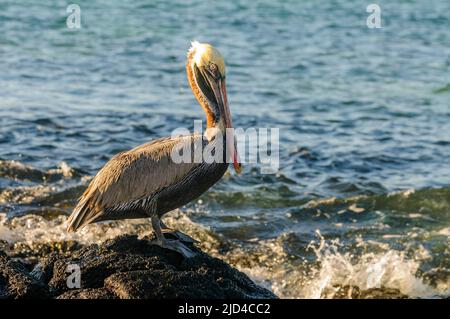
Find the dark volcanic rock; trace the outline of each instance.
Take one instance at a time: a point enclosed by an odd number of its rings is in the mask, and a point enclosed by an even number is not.
[[[5,254],[0,253],[0,299],[34,298],[44,298],[49,297],[49,293],[45,285],[31,276],[23,264],[17,261],[10,260]]]
[[[193,258],[186,259],[177,253],[152,245],[145,239],[140,240],[135,236],[122,236],[106,242],[100,245],[92,245],[74,251],[70,256],[53,253],[41,259],[30,273],[18,261],[13,261],[4,255],[0,255],[0,298],[20,298],[25,297],[44,298],[48,297],[74,299],[109,298],[277,298],[271,292],[254,284],[247,276],[220,260],[207,255],[196,248],[191,247],[199,254]],[[81,275],[81,289],[69,289],[66,281],[71,272],[67,272],[69,265],[78,265]]]
[[[88,288],[86,289],[76,289],[68,291],[58,296],[57,295],[57,299],[117,299],[117,296],[115,295],[107,289],[105,288]]]

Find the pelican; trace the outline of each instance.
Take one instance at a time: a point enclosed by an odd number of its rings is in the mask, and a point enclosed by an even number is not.
[[[231,160],[237,173],[240,173],[241,167],[238,157],[234,134],[231,139],[226,136],[228,129],[233,128],[228,102],[225,81],[225,62],[218,50],[209,44],[193,42],[188,52],[186,68],[188,81],[195,97],[206,114],[206,134],[195,133],[187,136],[166,137],[151,141],[124,152],[119,153],[110,159],[92,180],[68,219],[68,232],[76,231],[91,223],[108,220],[139,218],[150,218],[156,238],[154,244],[177,251],[186,257],[191,257],[195,254],[182,242],[188,242],[191,237],[170,229],[160,220],[163,215],[190,202],[198,197],[219,181],[226,171]],[[191,146],[199,142],[203,146],[222,153],[223,161],[195,161],[179,162],[174,160],[172,155],[174,150],[182,149],[187,143]],[[164,233],[173,233],[176,239],[164,238]],[[220,145],[225,145],[226,152],[221,150]]]

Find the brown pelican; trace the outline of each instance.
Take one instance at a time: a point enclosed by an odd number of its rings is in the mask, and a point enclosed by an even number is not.
[[[131,150],[117,154],[97,173],[75,207],[68,221],[68,231],[76,231],[88,224],[106,220],[137,218],[150,218],[156,237],[155,244],[177,251],[188,257],[193,254],[181,241],[189,241],[186,235],[171,230],[162,223],[161,217],[166,213],[190,202],[198,197],[218,181],[226,171],[230,156],[235,169],[239,174],[240,169],[234,136],[226,138],[227,128],[232,128],[232,122],[228,104],[225,83],[225,63],[219,51],[209,44],[194,42],[188,52],[186,69],[189,83],[196,98],[206,113],[207,129],[208,134],[194,134],[186,136],[161,138],[141,145]],[[200,140],[201,146],[223,153],[221,161],[192,161],[182,162],[174,161],[172,154],[174,150],[183,149],[187,142],[194,149]],[[172,232],[178,240],[168,240],[162,233]],[[225,144],[226,151],[220,147]]]

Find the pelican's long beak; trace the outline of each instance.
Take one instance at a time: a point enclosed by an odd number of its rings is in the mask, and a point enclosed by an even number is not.
[[[236,144],[234,133],[231,129],[233,128],[231,115],[228,103],[227,93],[226,89],[225,80],[221,77],[215,79],[212,75],[207,72],[205,72],[210,86],[212,90],[223,120],[226,132],[224,133],[233,133],[226,135],[226,145],[227,159],[231,157],[232,162],[235,170],[238,174],[241,172],[241,165],[238,154]]]
[[[239,160],[239,156],[237,150],[235,137],[234,132],[235,131],[229,130],[231,134],[227,134],[226,138],[227,148],[227,152],[231,157],[235,171],[239,174],[241,171],[241,164]],[[224,121],[226,129],[231,129],[233,128],[231,115],[228,103],[225,80],[220,80],[220,91],[222,99],[222,103]]]

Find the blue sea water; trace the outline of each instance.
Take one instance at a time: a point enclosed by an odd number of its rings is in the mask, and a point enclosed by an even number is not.
[[[185,73],[186,54],[192,40],[212,43],[226,59],[229,102],[235,127],[280,128],[280,170],[275,174],[261,174],[260,164],[248,164],[241,175],[228,174],[197,202],[181,209],[181,216],[188,216],[190,227],[180,217],[175,220],[188,232],[201,226],[208,229],[195,233],[211,244],[205,248],[241,269],[283,297],[358,297],[377,289],[383,298],[395,293],[412,297],[448,296],[450,280],[450,2],[446,0],[416,1],[380,1],[382,29],[369,29],[366,24],[368,2],[355,0],[293,1],[75,1],[81,7],[81,29],[67,29],[66,1],[21,1],[1,0],[0,8],[0,240],[46,240],[34,228],[63,230],[52,224],[56,214],[63,222],[90,178],[114,154],[155,138],[170,135],[173,129],[180,127],[193,128],[193,121],[205,117],[189,89]],[[16,237],[17,233],[29,231],[29,237]],[[21,227],[24,218],[36,222]]]

